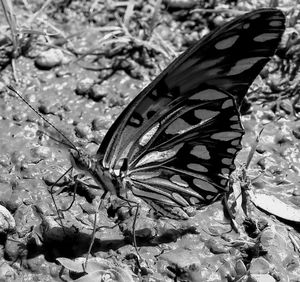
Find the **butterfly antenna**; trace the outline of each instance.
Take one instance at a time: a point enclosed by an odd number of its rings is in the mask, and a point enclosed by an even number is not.
[[[63,143],[64,144],[71,147],[77,151],[79,151],[78,150],[74,144],[56,127],[45,118],[35,109],[29,104],[15,88],[10,85],[7,85],[6,87],[17,95],[26,105],[30,108],[44,121],[58,132],[68,143],[69,144]]]
[[[44,135],[45,135],[51,139],[56,142],[64,145],[68,147],[71,145],[69,144],[68,144],[63,141],[57,139],[52,136],[46,132],[44,131],[39,131]]]

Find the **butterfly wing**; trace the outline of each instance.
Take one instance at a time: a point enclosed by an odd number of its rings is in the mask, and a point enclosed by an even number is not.
[[[157,211],[164,215],[175,217],[174,209],[178,207],[201,206],[215,200],[221,194],[227,191],[228,175],[235,169],[234,160],[237,153],[241,148],[241,139],[244,132],[239,118],[239,114],[233,97],[229,94],[214,88],[206,88],[187,98],[163,116],[156,116],[156,122],[141,137],[136,139],[128,152],[128,167],[127,174],[124,180],[126,186],[137,196],[145,200]]]
[[[133,194],[142,198],[163,214],[170,216],[174,208],[205,204],[216,199],[227,188],[228,176],[234,169],[234,158],[241,147],[240,142],[243,134],[243,130],[240,122],[238,109],[251,83],[274,53],[283,32],[285,19],[280,11],[273,9],[263,9],[249,13],[226,24],[204,38],[178,58],[155,80],[138,95],[121,114],[109,130],[97,152],[103,168],[113,172],[117,175],[120,170],[124,169],[124,160],[126,160],[126,174],[123,179],[123,184],[133,192]]]
[[[285,18],[281,11],[274,9],[260,9],[244,15],[227,23],[205,37],[179,57],[133,100],[117,119],[106,135],[97,153],[105,168],[114,169],[117,165],[118,160],[128,157],[127,152],[124,148],[132,145],[137,137],[143,135],[154,121],[153,116],[160,115],[173,110],[174,100],[178,103],[203,88],[212,86],[229,93],[233,95],[239,106],[252,82],[275,51],[279,43],[282,34],[284,30]]]

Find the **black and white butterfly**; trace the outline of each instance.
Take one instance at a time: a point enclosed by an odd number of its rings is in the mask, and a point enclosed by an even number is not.
[[[250,85],[274,53],[279,43],[285,27],[285,18],[281,11],[272,8],[257,10],[234,19],[206,36],[180,56],[132,101],[119,116],[107,133],[95,157],[90,157],[81,150],[71,150],[73,164],[82,171],[89,172],[101,189],[121,197],[128,190],[145,201],[161,215],[174,218],[185,218],[188,207],[200,207],[216,200],[228,190],[228,177],[235,168],[234,160],[241,147],[241,140],[244,133],[240,120],[239,107]]]

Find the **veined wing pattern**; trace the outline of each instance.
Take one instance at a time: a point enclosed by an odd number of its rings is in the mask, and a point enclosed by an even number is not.
[[[128,105],[108,131],[97,153],[96,163],[85,165],[78,162],[84,155],[72,152],[74,163],[81,169],[89,172],[104,190],[120,195],[129,188],[134,195],[143,199],[162,215],[178,218],[185,217],[181,210],[192,206],[199,206],[207,204],[215,200],[228,189],[228,177],[235,168],[234,161],[236,154],[241,148],[241,140],[243,132],[238,110],[249,87],[269,59],[275,52],[284,30],[285,18],[281,11],[274,9],[260,9],[241,16],[227,23],[202,39],[194,46],[181,55]]]

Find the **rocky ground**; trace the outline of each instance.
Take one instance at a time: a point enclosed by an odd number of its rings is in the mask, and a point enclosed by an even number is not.
[[[140,200],[141,208],[135,225],[138,254],[133,243],[134,208],[122,207],[124,203],[114,198],[107,198],[98,212],[98,207],[103,191],[91,188],[84,184],[95,185],[90,179],[79,175],[74,171],[63,176],[71,166],[69,152],[63,138],[48,122],[53,125],[78,147],[84,148],[91,154],[95,154],[106,132],[118,115],[137,93],[167,66],[170,61],[205,34],[241,12],[269,6],[269,1],[252,1],[251,5],[245,1],[201,1],[130,1],[126,2],[108,1],[34,1],[15,1],[13,6],[4,1],[0,26],[0,63],[1,69],[0,102],[0,281],[117,281],[271,281],[300,281],[300,238],[299,233],[300,211],[300,179],[299,72],[298,10],[293,1],[280,1],[278,8],[283,10],[287,16],[287,29],[278,52],[250,89],[248,99],[249,109],[242,118],[246,133],[243,139],[243,147],[236,160],[237,169],[232,176],[234,193],[230,200],[237,199],[234,213],[239,233],[233,230],[219,201],[198,212],[188,220],[182,221],[154,217],[148,206]],[[97,232],[86,270],[87,275],[83,275],[82,269],[91,241],[95,215]],[[247,217],[242,209],[240,193],[248,198]],[[5,87],[13,84],[28,104]],[[60,221],[52,196],[59,210],[66,209]],[[56,186],[52,185],[62,176]],[[41,116],[32,110],[29,103]]]

